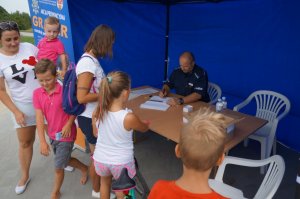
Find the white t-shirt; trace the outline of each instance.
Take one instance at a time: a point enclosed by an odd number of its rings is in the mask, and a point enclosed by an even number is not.
[[[134,161],[133,143],[132,136],[133,130],[127,131],[124,126],[124,121],[125,117],[131,110],[127,110],[122,110],[115,112],[108,112],[105,116],[103,122],[100,122],[98,130],[98,136],[96,146],[93,157],[95,161],[106,164],[111,164],[115,165],[124,164]]]
[[[15,102],[28,103],[32,103],[32,95],[34,90],[40,86],[35,76],[34,67],[38,50],[35,46],[29,43],[20,43],[19,52],[15,55],[11,56],[7,56],[1,53],[0,54],[0,77],[4,77],[10,92],[12,100]]]
[[[86,72],[92,73],[94,75],[94,79],[92,87],[91,85],[90,93],[98,93],[101,81],[105,76],[105,74],[100,64],[97,59],[86,53],[85,53],[81,56],[90,56],[88,57],[84,57],[79,60],[76,66],[76,71],[77,79],[79,74]],[[90,118],[92,118],[92,114],[97,105],[97,101],[95,102],[90,102],[86,104],[86,108],[84,112],[80,115],[82,116]]]

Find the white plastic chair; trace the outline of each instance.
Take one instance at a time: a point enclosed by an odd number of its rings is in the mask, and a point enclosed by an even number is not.
[[[268,169],[262,182],[259,188],[254,197],[254,199],[271,199],[276,192],[283,178],[285,170],[285,163],[282,157],[278,155],[275,155],[263,160],[253,160],[241,158],[226,156],[222,164],[219,167],[215,179],[210,179],[209,182],[211,188],[223,196],[235,199],[241,199],[245,198],[242,191],[229,185],[223,183],[223,179],[225,168],[228,164],[250,167],[257,167],[268,166]]]
[[[207,91],[209,95],[210,99],[210,104],[215,104],[220,97],[221,99],[222,92],[221,88],[216,84],[211,82],[208,82],[208,88],[207,90],[209,91]]]
[[[287,97],[281,94],[271,91],[264,90],[260,90],[254,92],[244,101],[233,108],[234,111],[238,111],[250,103],[254,98],[256,102],[256,112],[255,116],[269,121],[267,124],[248,137],[248,138],[256,140],[260,142],[261,146],[261,160],[269,157],[271,153],[272,145],[273,147],[273,154],[276,154],[276,131],[278,123],[283,117],[287,115],[290,110],[290,102]],[[244,145],[247,146],[248,140],[244,140]],[[264,167],[262,167],[261,172],[263,175],[264,171]]]

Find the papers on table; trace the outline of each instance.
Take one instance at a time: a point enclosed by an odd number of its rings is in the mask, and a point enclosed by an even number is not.
[[[134,93],[130,93],[128,100],[131,100],[135,98],[141,96],[139,95]]]
[[[147,102],[141,104],[140,107],[141,108],[150,109],[157,110],[166,111],[169,107],[170,105],[167,104],[163,102],[153,101],[147,100],[149,101],[145,101]]]
[[[167,102],[170,98],[171,97],[167,97],[163,98],[159,96],[153,96],[148,100],[151,101],[158,102],[167,103]]]
[[[158,96],[152,96],[151,98],[144,103],[140,105],[140,108],[144,108],[149,109],[165,111],[171,106],[167,104],[167,101],[171,98],[162,98]]]
[[[143,88],[145,89],[132,90],[131,93],[141,95],[150,94],[158,92],[159,91],[152,88]]]
[[[159,91],[152,88],[143,88],[145,89],[132,90],[130,94],[129,99],[130,100],[142,95],[150,94],[158,92]]]
[[[167,101],[171,98],[162,98],[158,96],[153,96],[150,94],[157,93],[158,91],[158,90],[151,88],[144,88],[142,89],[132,90],[129,97],[129,100],[133,99],[142,95],[149,95],[149,99],[147,101],[140,105],[140,108],[150,109],[157,110],[166,111],[169,107],[170,105],[167,104]]]

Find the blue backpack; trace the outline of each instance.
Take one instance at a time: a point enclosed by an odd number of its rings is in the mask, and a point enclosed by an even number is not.
[[[65,74],[63,82],[63,93],[62,98],[63,96],[62,102],[62,106],[65,113],[76,116],[81,114],[85,109],[85,104],[80,104],[77,99],[77,82],[76,69],[75,65],[70,65],[69,69]],[[88,57],[94,61],[90,56],[83,56],[80,58]]]

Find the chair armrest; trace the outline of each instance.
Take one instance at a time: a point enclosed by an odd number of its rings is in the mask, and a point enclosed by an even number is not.
[[[282,159],[279,155],[275,155],[271,157],[263,160],[255,160],[240,158],[236,157],[228,156],[225,157],[223,162],[219,167],[216,175],[215,180],[222,182],[223,182],[223,177],[225,169],[225,167],[229,164],[237,165],[241,166],[252,167],[260,167],[266,165],[270,163],[270,158],[275,159],[273,158],[278,158]]]
[[[249,104],[252,99],[252,98],[251,94],[248,98],[239,104],[235,106],[234,105],[233,111],[238,111],[244,107],[248,104]]]
[[[245,199],[242,191],[236,188],[226,184],[213,179],[209,179],[209,185],[214,191],[223,196],[228,198],[235,199]]]

